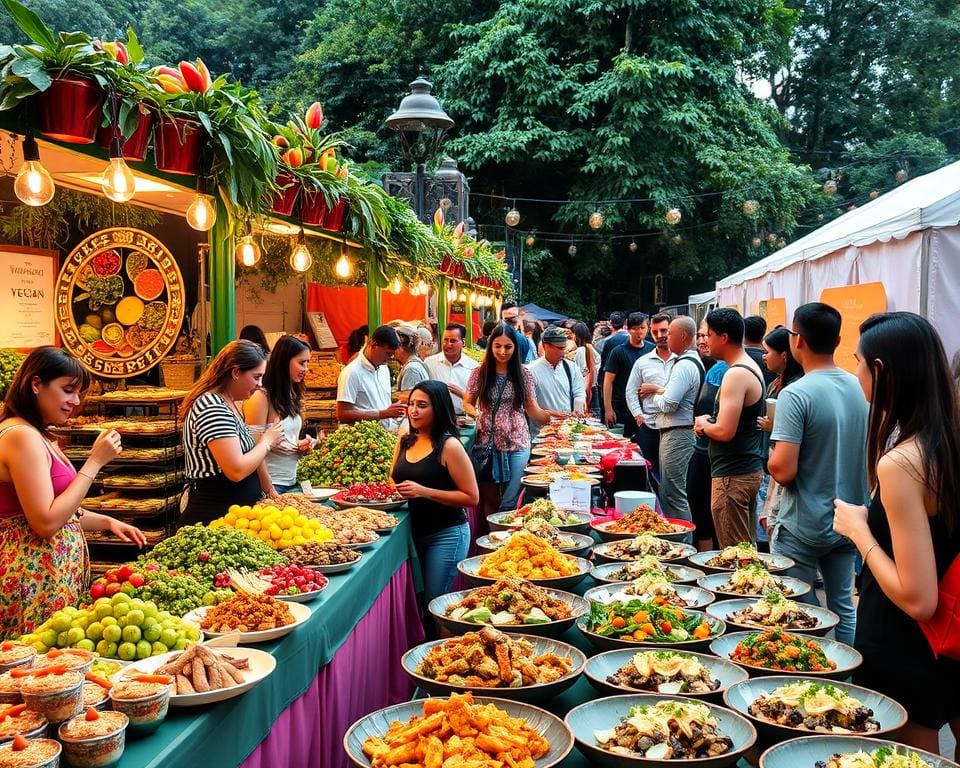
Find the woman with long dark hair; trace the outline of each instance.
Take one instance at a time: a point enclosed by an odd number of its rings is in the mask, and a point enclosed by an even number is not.
[[[870,406],[867,445],[867,465],[873,493],[869,508],[835,500],[834,530],[852,540],[864,561],[858,610],[855,645],[865,658],[853,681],[891,696],[908,710],[908,723],[898,734],[898,740],[938,754],[938,732],[948,721],[956,735],[960,730],[960,662],[943,657],[936,659],[918,623],[930,619],[938,607],[938,583],[960,552],[960,417],[956,389],[940,338],[927,320],[908,311],[873,315],[861,324],[856,373]]]
[[[479,495],[472,465],[460,440],[452,400],[447,386],[440,381],[428,380],[415,385],[409,395],[407,413],[410,426],[410,433],[399,441],[395,452],[391,474],[400,494],[407,499],[411,514],[412,533],[423,572],[425,605],[434,598],[449,591],[456,576],[456,564],[467,556],[470,534],[464,507],[477,505]]]
[[[531,440],[527,417],[541,424],[549,423],[551,416],[536,403],[532,376],[519,357],[517,332],[508,325],[501,323],[494,328],[490,335],[482,364],[472,371],[466,389],[464,402],[477,408],[477,445],[492,444],[494,449],[489,477],[477,477],[480,488],[480,500],[483,516],[515,508],[520,490],[523,471],[530,457]]]
[[[187,503],[179,522],[181,526],[196,523],[208,523],[225,514],[231,504],[252,505],[262,498],[266,489],[262,487],[258,471],[268,453],[285,438],[280,423],[270,424],[257,444],[245,422],[238,403],[247,399],[259,388],[266,366],[267,355],[259,345],[249,340],[238,340],[225,345],[181,403],[179,414],[183,421],[182,441],[184,448],[187,480],[189,486]]]
[[[0,415],[0,572],[4,589],[0,590],[0,639],[9,639],[31,632],[57,610],[74,604],[84,590],[89,574],[89,558],[83,530],[108,530],[123,541],[143,547],[146,542],[142,533],[134,527],[104,515],[82,509],[82,503],[100,470],[122,451],[121,437],[116,430],[106,430],[97,437],[81,469],[77,472],[59,446],[51,428],[68,422],[90,380],[88,372],[62,349],[46,346],[37,348],[24,360],[10,385]]]
[[[776,399],[781,391],[787,386],[803,376],[803,369],[793,355],[790,346],[790,336],[786,328],[779,326],[766,335],[763,341],[763,361],[765,368],[777,377],[767,386],[766,399]],[[779,509],[783,488],[766,473],[758,495],[758,541],[767,542],[772,532]],[[762,432],[761,449],[766,469],[766,458],[770,450],[769,435],[772,431],[774,420],[768,403],[768,413],[757,418],[758,427]]]
[[[586,324],[582,322],[574,322],[571,328],[576,346],[574,361],[579,367],[584,378],[585,388],[588,395],[590,410],[599,412],[599,401],[597,388],[600,356],[592,346],[592,336]]]
[[[308,371],[311,353],[309,345],[293,335],[285,335],[277,341],[267,363],[261,387],[243,403],[243,414],[250,431],[256,435],[262,434],[271,424],[279,423],[284,437],[267,455],[259,470],[260,485],[270,497],[297,488],[296,473],[299,458],[313,450],[317,440],[310,437],[300,438],[302,423],[302,402],[305,389],[304,380]]]

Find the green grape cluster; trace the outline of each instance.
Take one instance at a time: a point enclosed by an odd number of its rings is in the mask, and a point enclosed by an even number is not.
[[[4,398],[8,388],[21,364],[25,358],[23,354],[11,349],[0,349],[0,399]]]
[[[212,590],[191,576],[156,571],[150,574],[148,582],[140,591],[140,597],[145,600],[153,601],[160,610],[165,610],[176,616],[181,616],[202,605],[214,605],[233,596],[232,590]]]
[[[187,573],[199,581],[205,591],[213,587],[216,574],[221,573],[230,568],[241,570],[258,570],[268,566],[287,563],[287,559],[261,541],[240,530],[229,528],[211,529],[198,524],[183,527],[174,535],[161,542],[148,554],[141,557],[138,562],[145,565],[153,561],[169,569]]]
[[[376,421],[363,421],[350,425],[342,425],[334,432],[313,452],[299,461],[297,473],[297,481],[309,480],[312,485],[320,487],[343,487],[356,482],[383,482],[388,480],[397,438]]]

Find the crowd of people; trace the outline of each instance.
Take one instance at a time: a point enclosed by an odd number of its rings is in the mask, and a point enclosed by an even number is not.
[[[699,325],[687,315],[616,313],[592,329],[574,320],[541,328],[509,303],[483,331],[480,362],[465,354],[466,328],[454,322],[437,339],[427,326],[392,323],[358,335],[337,383],[336,414],[341,423],[375,420],[400,433],[390,475],[410,507],[414,540],[423,568],[426,600],[449,591],[471,540],[465,508],[480,506],[480,516],[516,508],[534,435],[550,419],[592,414],[631,437],[646,460],[662,514],[695,523],[695,544],[701,551],[753,541],[795,562],[787,574],[821,586],[828,607],[839,616],[836,639],[856,646],[865,658],[854,680],[889,694],[906,706],[910,719],[902,740],[936,752],[937,730],[947,722],[960,731],[960,703],[927,691],[960,686],[960,662],[933,653],[921,626],[942,609],[937,587],[960,551],[960,416],[956,384],[937,333],[923,317],[899,311],[873,316],[861,325],[856,376],[839,368],[834,357],[840,339],[841,315],[825,303],[798,306],[790,326],[767,330],[765,321],[727,308],[713,309]],[[111,429],[98,437],[84,465],[75,471],[50,429],[71,417],[90,378],[64,350],[43,346],[29,355],[9,388],[0,419],[0,551],[5,589],[0,598],[0,637],[31,630],[54,610],[76,601],[86,581],[88,565],[83,530],[105,530],[143,547],[144,535],[133,526],[81,508],[98,472],[122,451],[121,436]],[[301,413],[311,349],[301,337],[282,336],[269,351],[265,339],[247,337],[226,345],[181,403],[187,484],[180,523],[211,522],[231,504],[247,504],[296,489],[296,463],[324,436],[304,434]],[[473,418],[478,432],[469,454],[459,439],[461,423]],[[401,368],[392,378],[387,364],[396,359]],[[889,664],[891,654],[911,664]],[[800,599],[817,602],[816,590]]]

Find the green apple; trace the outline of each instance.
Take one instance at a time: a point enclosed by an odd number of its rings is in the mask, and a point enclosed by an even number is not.
[[[94,642],[97,642],[102,639],[104,626],[99,622],[94,622],[89,624],[86,630],[86,637]]]
[[[125,643],[136,643],[140,641],[142,636],[140,628],[134,625],[128,625],[122,629],[122,638]]]
[[[97,652],[104,658],[114,658],[117,656],[118,648],[117,643],[108,641],[104,639],[98,642],[96,648]]]
[[[153,648],[151,643],[145,640],[140,640],[136,645],[136,655],[138,659],[145,659],[151,657]]]
[[[122,638],[122,629],[116,624],[104,627],[102,635],[102,639],[108,642],[115,643],[119,643]]]
[[[131,661],[135,659],[137,654],[137,647],[135,643],[129,642],[122,642],[118,648],[118,655],[120,659],[127,661]]]

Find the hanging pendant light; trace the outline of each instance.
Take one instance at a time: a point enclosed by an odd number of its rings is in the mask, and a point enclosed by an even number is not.
[[[125,162],[123,155],[122,143],[119,137],[115,137],[111,140],[110,159],[109,164],[103,173],[100,181],[103,192],[110,200],[120,203],[128,202],[134,195],[136,191],[136,184],[134,175]]]
[[[235,253],[237,260],[241,266],[248,268],[254,267],[260,261],[262,254],[261,250],[254,240],[252,232],[252,225],[248,220],[247,229],[247,234],[242,237],[237,244]]]
[[[478,299],[478,295],[474,290],[470,295],[470,300],[471,304],[477,304]]]
[[[505,216],[505,222],[507,226],[512,227],[516,227],[520,223],[521,217],[519,211],[515,208],[511,208]]]
[[[401,292],[403,287],[399,277],[395,277],[390,283],[388,288],[391,294],[395,295],[399,295]]]
[[[632,240],[628,247],[628,248],[631,253],[635,253],[638,249],[638,246],[634,239]]]
[[[451,302],[456,300],[457,296],[457,290],[454,286],[447,290],[447,299]]]
[[[50,202],[55,192],[55,184],[50,174],[40,161],[38,146],[33,136],[29,135],[24,138],[22,147],[24,162],[17,175],[14,184],[14,190],[18,199],[25,204],[34,207],[40,207]]]
[[[670,225],[673,226],[677,224],[681,221],[682,217],[682,212],[677,208],[671,208],[666,212],[665,217],[666,222]]]
[[[353,265],[347,257],[345,250],[341,250],[341,254],[335,265],[334,269],[336,276],[340,279],[347,279],[352,276],[353,269]]]
[[[595,210],[589,217],[588,222],[589,226],[593,229],[600,229],[604,223],[604,219],[603,215],[599,210]]]
[[[197,193],[187,209],[185,215],[188,225],[196,231],[210,231],[216,220],[216,210],[212,197],[206,194],[206,186],[203,177],[198,176]]]
[[[576,255],[577,251],[577,247],[575,244],[571,243],[568,248],[568,254],[572,256]]]
[[[310,268],[313,262],[313,258],[305,241],[305,233],[301,227],[295,246],[291,252],[290,259],[291,268],[298,273],[304,273]]]
[[[536,238],[532,235],[528,235],[525,241],[527,247],[533,247],[536,242]]]
[[[421,295],[427,295],[429,291],[429,287],[425,281],[422,280],[417,283],[418,293]]]

